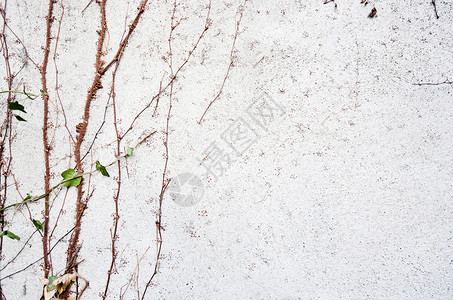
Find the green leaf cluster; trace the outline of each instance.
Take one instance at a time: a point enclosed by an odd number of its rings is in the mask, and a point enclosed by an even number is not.
[[[81,177],[77,177],[77,175],[74,169],[69,169],[60,174],[63,178],[65,180],[69,179],[74,178],[74,179],[63,182],[62,185],[66,187],[74,186],[76,187],[80,184],[82,179]]]
[[[5,235],[7,235],[9,238],[17,240],[20,240],[20,237],[16,235],[12,232],[8,230],[3,230],[5,231],[0,232],[0,238],[4,236]]]
[[[13,111],[16,110],[21,112],[26,113],[24,106],[17,101],[13,102],[9,102],[8,104],[8,108]],[[15,118],[20,121],[27,121],[24,118],[17,114],[14,114]]]

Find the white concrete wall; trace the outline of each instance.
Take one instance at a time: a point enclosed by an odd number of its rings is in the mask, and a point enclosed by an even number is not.
[[[452,212],[453,84],[414,85],[418,83],[440,83],[453,79],[453,30],[452,21],[453,3],[437,0],[438,20],[431,1],[371,1],[365,6],[360,0],[325,3],[321,1],[247,1],[234,50],[234,63],[219,99],[211,106],[201,126],[197,121],[218,92],[226,73],[241,1],[212,1],[211,26],[175,82],[169,134],[168,178],[174,178],[165,195],[162,210],[163,242],[160,268],[144,299],[452,299],[453,291]],[[165,157],[164,137],[169,102],[168,89],[153,116],[154,104],[139,117],[132,130],[122,142],[123,151],[147,133],[158,130],[123,163],[116,265],[107,298],[120,299],[121,288],[133,278],[124,299],[137,299],[137,285],[141,296],[156,261],[156,215]],[[73,148],[60,106],[65,108],[68,129],[75,138],[75,126],[81,122],[87,91],[94,77],[94,60],[100,7],[94,2],[81,14],[88,1],[62,0],[64,8],[56,60],[61,103],[57,102],[53,39],[48,74],[51,104],[52,185],[60,181],[60,172],[74,166]],[[161,57],[167,55],[172,1],[151,1],[128,45],[116,76],[116,96],[119,128],[122,133],[157,92],[162,78],[165,85],[171,71]],[[110,178],[95,173],[85,191],[92,194],[82,221],[78,273],[91,282],[82,299],[96,299],[104,290],[111,257],[111,238],[117,170],[116,165],[109,168]],[[26,123],[13,121],[12,170],[18,187],[8,186],[7,204],[15,203],[28,193],[35,196],[43,192],[44,156],[42,148],[42,99],[25,100],[18,95],[27,110]],[[42,257],[42,244],[38,232],[26,243],[35,229],[29,218],[42,219],[43,201],[19,209],[10,228],[22,238],[18,241],[3,237],[2,268],[26,244],[20,255],[0,273],[2,279]],[[31,58],[41,64],[45,33],[46,1],[9,0],[7,8],[8,23],[26,47]],[[179,1],[175,16],[182,21],[174,32],[173,57],[176,68],[183,62],[204,27],[207,1]],[[21,272],[0,282],[6,299],[38,299],[41,295],[42,261]],[[108,36],[106,62],[115,54],[125,25],[134,18],[139,1],[107,1]],[[105,164],[115,159],[116,140],[110,99],[104,125],[83,165],[88,172],[98,159]],[[51,246],[73,226],[76,188],[55,190],[51,215],[52,227],[63,206]],[[93,106],[82,153],[86,152],[103,120],[112,78],[108,71]],[[41,85],[39,71],[29,62],[14,80],[20,90],[24,83],[30,92],[39,92]],[[22,44],[6,29],[11,54],[11,67],[16,73],[26,59]],[[68,236],[52,250],[53,275],[60,276],[64,274]],[[214,174],[206,178],[204,164],[215,163],[214,148],[222,152],[224,171],[214,167]],[[62,11],[60,0],[55,5],[54,38]],[[373,6],[378,10],[375,18],[367,18]],[[7,210],[5,220],[11,220],[14,210]],[[139,264],[139,277],[132,275]],[[2,117],[7,105],[2,104]]]

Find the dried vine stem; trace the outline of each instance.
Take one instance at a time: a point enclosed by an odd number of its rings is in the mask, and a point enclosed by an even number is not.
[[[59,71],[57,63],[57,59],[58,53],[57,51],[59,43],[60,37],[61,27],[65,11],[65,7],[63,1],[64,0],[60,0],[61,15],[60,16],[58,24],[57,34],[55,40],[55,45],[53,58],[55,70],[55,90],[58,101],[60,105],[62,114],[64,119],[64,125],[68,133],[70,139],[72,143],[71,145],[72,145],[76,142],[75,141],[71,132],[69,128],[68,127],[67,117],[65,111],[59,92],[60,88],[59,83]],[[56,106],[57,108],[58,110],[58,106]]]
[[[145,287],[141,299],[143,300],[150,285],[151,285],[152,281],[158,272],[160,262],[162,247],[162,204],[164,195],[170,181],[167,177],[167,171],[169,156],[169,150],[168,146],[169,136],[169,126],[171,115],[175,79],[180,71],[188,61],[211,24],[210,16],[211,6],[211,1],[209,1],[207,14],[204,28],[193,48],[190,52],[187,58],[179,68],[175,70],[173,63],[173,56],[172,43],[174,30],[180,25],[180,21],[175,22],[175,16],[177,5],[177,1],[175,0],[173,6],[170,31],[168,41],[169,52],[168,55],[168,64],[170,71],[170,80],[163,90],[165,90],[170,86],[169,97],[169,104],[166,121],[166,126],[164,134],[165,160],[162,175],[162,179],[161,190],[159,196],[157,214],[155,223],[156,225],[156,258],[154,270]],[[136,119],[140,116],[141,112],[139,113],[133,121],[131,125],[132,126]],[[162,91],[161,84],[160,86],[158,95],[159,97]],[[151,105],[149,104],[146,108],[147,108]]]
[[[85,136],[89,120],[90,114],[91,103],[96,96],[98,90],[102,87],[101,78],[105,73],[114,63],[118,63],[128,42],[130,37],[137,25],[141,16],[145,10],[147,0],[142,1],[138,8],[138,12],[120,46],[112,61],[103,67],[105,62],[102,60],[104,43],[107,29],[106,14],[106,0],[97,1],[100,7],[101,19],[101,27],[98,32],[99,36],[97,44],[96,60],[95,65],[95,77],[92,84],[87,93],[87,97],[85,104],[84,114],[81,122],[77,127],[78,134],[76,137],[76,142],[74,152],[76,167],[78,173],[83,173],[83,168],[80,151],[81,151],[81,146]],[[76,216],[75,229],[68,246],[67,257],[66,272],[70,272],[78,267],[76,265],[78,244],[81,227],[81,220],[84,210],[85,204],[82,199],[83,195],[83,179],[82,182],[77,188]],[[62,296],[66,298],[69,293],[69,288]],[[108,289],[108,283],[106,286],[105,296]],[[114,243],[112,252],[115,254]],[[118,193],[119,196],[119,188]]]
[[[167,187],[169,183],[167,179],[167,169],[169,156],[168,145],[168,136],[170,116],[172,107],[172,102],[174,83],[172,80],[170,83],[169,104],[166,121],[166,128],[164,133],[165,137],[164,143],[165,151],[165,160],[164,167],[162,175],[162,182],[161,189],[159,197],[158,209],[156,219],[156,259],[154,271],[152,275],[148,281],[146,285],[141,299],[144,299],[146,292],[152,281],[153,277],[157,274],[159,266],[162,244],[162,208],[163,196]],[[173,33],[176,28],[181,22],[174,23],[177,4],[176,0],[175,0],[173,6],[171,18],[171,26],[168,41],[169,50],[168,55],[168,63],[170,71],[170,78],[174,78],[173,59],[172,45]]]
[[[138,12],[127,33],[121,42],[118,50],[114,58],[105,68],[106,71],[112,64],[116,62],[115,68],[112,74],[112,84],[110,94],[112,99],[114,120],[114,126],[117,146],[116,155],[119,156],[121,151],[121,145],[122,137],[118,129],[118,124],[116,100],[115,86],[116,76],[121,59],[130,36],[134,29],[135,29],[142,14],[145,10],[147,0],[144,0],[138,8]],[[121,170],[121,163],[119,159],[117,163],[118,167],[117,189],[113,198],[115,207],[114,224],[111,233],[111,263],[108,271],[107,272],[107,280],[102,298],[106,299],[112,274],[114,268],[117,255],[116,246],[118,228],[119,214],[119,205],[118,201],[120,196],[122,175]]]
[[[234,55],[235,47],[238,35],[239,35],[239,29],[242,19],[244,13],[245,5],[247,1],[248,0],[244,0],[244,1],[242,5],[239,9],[239,18],[237,22],[236,23],[236,28],[230,53],[229,59],[230,59],[228,67],[225,75],[219,90],[215,97],[211,100],[198,122],[200,125],[203,120],[206,114],[215,101],[217,101],[220,97],[223,91],[226,82],[229,76],[231,69],[234,65]]]
[[[42,129],[43,135],[43,143],[45,163],[45,169],[44,186],[45,193],[44,214],[43,235],[42,239],[44,260],[44,277],[48,279],[51,261],[50,263],[48,256],[48,245],[49,223],[49,201],[50,179],[50,169],[49,160],[51,148],[48,142],[49,114],[49,98],[47,84],[47,68],[50,51],[51,37],[51,30],[53,19],[54,0],[49,0],[48,9],[48,13],[46,17],[46,40],[44,50],[43,62],[39,69],[41,76],[41,82],[43,91],[42,96],[44,108],[43,109],[43,125]]]
[[[159,92],[151,98],[151,99],[140,111],[134,118],[131,122],[127,130],[121,135],[122,140],[133,128],[135,123],[140,117],[143,113],[149,109],[155,100],[159,99],[162,95],[178,77],[179,74],[190,60],[193,54],[197,48],[200,42],[203,38],[208,29],[211,27],[212,22],[210,18],[211,4],[211,0],[209,0],[208,8],[208,12],[206,18],[203,30],[193,45],[192,49],[188,51],[188,54],[186,58],[177,69],[172,77],[171,76],[169,80],[162,88],[162,81],[160,84]]]
[[[42,257],[29,264],[23,268],[10,274],[0,278],[0,282],[11,277],[20,273],[26,270],[37,263],[41,261],[44,257]],[[74,227],[71,229],[65,234],[50,248],[49,253],[51,253],[55,247],[67,237],[74,229]]]
[[[102,54],[102,50],[105,38],[107,25],[106,22],[106,0],[102,0],[99,4],[101,13],[101,28],[98,32],[99,36],[97,43],[97,47],[95,67],[95,77],[92,84],[87,93],[87,98],[85,102],[85,107],[82,122],[78,124],[77,129],[78,134],[76,137],[76,142],[74,152],[75,161],[78,174],[79,173],[83,173],[83,168],[80,153],[81,146],[85,136],[90,114],[91,103],[95,97],[97,91],[101,86],[101,71],[103,62],[101,58]],[[81,216],[82,218],[84,204],[82,198],[84,193],[83,188],[84,183],[82,179],[81,185],[80,183],[77,188],[76,214],[75,230],[70,240],[67,253],[67,258],[66,271],[71,272],[74,266],[70,263],[76,261],[77,255],[76,251],[81,228]]]
[[[130,37],[137,25],[139,21],[142,14],[144,13],[148,0],[142,0],[142,1],[139,7],[138,6],[138,11],[134,20],[129,26],[128,32],[120,44],[120,45],[114,57],[105,67],[100,70],[101,75],[102,75],[115,63],[119,61],[124,51],[124,50],[128,43]]]
[[[12,112],[7,108],[5,118],[1,127],[0,132],[2,138],[0,142],[0,170],[2,174],[0,178],[0,182],[3,186],[2,194],[0,194],[0,209],[4,207],[7,199],[7,189],[8,185],[7,182],[10,171],[12,156],[11,143],[12,145]],[[13,83],[15,76],[12,72],[10,67],[8,46],[5,33],[7,25],[6,12],[7,0],[5,0],[3,8],[0,11],[3,21],[1,40],[1,44],[5,65],[6,79],[9,91],[13,90]],[[4,219],[4,212],[0,211],[0,228],[2,232],[5,226]],[[0,239],[0,260],[3,253],[3,236]],[[7,160],[5,156],[6,141],[8,141],[9,159]],[[7,103],[11,102],[15,94],[8,92]],[[5,299],[2,286],[0,281],[0,295],[1,299]],[[3,178],[3,182],[1,182],[2,176]]]
[[[140,299],[140,294],[138,285],[139,281],[139,267],[140,263],[150,248],[149,246],[145,251],[139,259],[137,254],[137,262],[136,266],[127,283],[120,288],[120,300],[124,300],[124,296],[128,289],[134,277],[136,277],[137,291],[138,298],[136,299]],[[124,291],[123,293],[123,289],[125,287]]]
[[[44,198],[52,193],[53,191],[64,183],[80,177],[83,177],[87,175],[91,175],[95,173],[100,171],[96,169],[89,172],[81,173],[76,174],[75,176],[67,179],[65,179],[59,182],[55,185],[51,187],[47,193],[37,196],[26,199],[20,202],[14,203],[4,207],[0,210],[0,212],[8,209],[13,207],[17,207],[26,204],[37,201]],[[138,147],[142,144],[149,138],[156,133],[156,131],[152,131],[151,133],[147,135],[136,144],[134,148]],[[128,156],[127,153],[126,153],[119,156],[114,160],[105,166],[105,167],[109,167],[116,163],[120,160]]]

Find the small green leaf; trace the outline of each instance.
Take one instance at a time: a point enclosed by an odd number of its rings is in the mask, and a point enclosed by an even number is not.
[[[127,150],[127,156],[132,156],[134,149],[135,148],[128,147]]]
[[[0,238],[4,236],[7,232],[5,229],[4,231],[0,232]]]
[[[50,276],[48,280],[49,280],[49,282],[47,286],[47,291],[49,292],[55,290],[55,285],[54,287],[53,282],[57,279],[59,278],[56,276]]]
[[[21,121],[26,122],[27,120],[16,114],[14,114],[15,118],[19,121]]]
[[[42,89],[40,89],[41,94],[46,95],[48,94]]]
[[[41,222],[38,220],[33,219],[33,223],[37,229],[38,229],[42,231],[43,231],[43,227]]]
[[[8,105],[9,109],[12,110],[18,110],[25,113],[27,112],[24,110],[24,106],[19,103],[17,102],[19,101],[14,101],[16,102],[9,102]]]
[[[11,232],[12,231],[7,230],[6,233],[9,238],[13,239],[20,240],[20,237]]]
[[[62,183],[63,186],[68,187],[73,186],[77,187],[81,182],[82,178],[80,177],[73,178],[77,175],[74,169],[69,169],[65,171],[60,175],[64,178],[62,179],[68,179],[75,178],[73,179]]]
[[[105,167],[106,166],[101,165],[99,161],[96,161],[96,169],[100,171],[103,176],[110,177],[110,176]]]
[[[26,201],[31,199],[31,195],[27,193],[26,199],[25,197],[23,201]]]

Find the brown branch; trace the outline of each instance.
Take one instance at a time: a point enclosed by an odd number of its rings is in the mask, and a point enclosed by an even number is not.
[[[160,82],[158,95],[156,99],[156,102],[154,110],[152,116],[154,117],[156,114],[160,98],[160,94],[162,93],[162,84],[165,74],[164,74],[161,79]]]
[[[225,75],[219,90],[216,96],[212,99],[197,123],[201,124],[206,114],[214,102],[218,100],[220,97],[223,91],[226,82],[229,76],[230,71],[234,64],[234,55],[235,47],[238,35],[239,35],[239,29],[242,19],[245,7],[247,0],[244,0],[243,4],[242,5],[239,9],[239,19],[236,24],[236,30],[234,36],[229,58],[229,64]]]
[[[136,16],[133,22],[129,25],[129,29],[126,35],[120,44],[120,45],[114,57],[105,67],[100,70],[101,75],[105,73],[111,66],[119,60],[127,44],[130,37],[137,25],[139,21],[142,14],[144,13],[146,5],[148,1],[149,0],[143,0],[138,8],[138,11]]]
[[[168,83],[163,89],[160,87],[159,92],[136,117],[135,117],[130,126],[123,136],[131,129],[134,123],[145,110],[151,105],[152,101],[158,97],[170,86],[169,99],[169,106],[167,114],[164,146],[165,148],[165,162],[162,174],[162,181],[161,190],[159,196],[158,209],[155,223],[156,225],[156,259],[153,273],[147,282],[141,298],[143,300],[149,287],[150,287],[155,276],[157,275],[161,256],[162,246],[162,204],[164,195],[170,181],[167,177],[167,170],[169,155],[168,143],[169,123],[171,115],[173,91],[175,81],[179,73],[188,62],[204,36],[206,32],[210,27],[212,22],[210,18],[211,6],[211,0],[209,2],[207,9],[208,9],[205,21],[204,28],[193,47],[189,52],[188,56],[178,68],[174,72],[173,60],[172,45],[173,33],[176,27],[180,24],[179,22],[175,24],[174,21],[177,4],[175,0],[173,5],[173,9],[171,19],[171,24],[169,37],[168,41],[169,45],[169,57],[170,79]]]
[[[122,177],[120,160],[117,161],[118,169],[117,189],[113,198],[115,207],[115,211],[113,223],[113,233],[111,237],[111,263],[108,271],[107,272],[107,279],[102,299],[106,299],[108,291],[112,273],[114,268],[117,255],[116,246],[118,226],[119,214],[119,207],[118,200],[120,195],[121,187],[121,181]],[[121,138],[118,129],[118,123],[117,112],[116,99],[115,86],[116,76],[119,65],[120,60],[123,52],[121,52],[117,60],[117,63],[114,70],[112,74],[112,84],[110,94],[112,98],[113,110],[113,119],[116,138],[117,146],[116,152],[116,156],[119,157],[121,153]]]
[[[203,31],[201,33],[198,37],[193,46],[188,52],[188,54],[186,58],[170,78],[169,82],[162,88],[162,83],[160,83],[159,92],[151,98],[151,99],[144,107],[134,118],[128,128],[121,137],[122,139],[132,130],[135,123],[145,111],[147,111],[154,101],[160,97],[170,86],[177,79],[179,74],[190,60],[193,54],[197,48],[200,42],[203,38],[205,34],[212,24],[210,17],[211,7],[211,0],[209,0],[209,3],[207,7],[208,11],[206,17]]]
[[[120,300],[122,300],[130,285],[133,279],[135,274],[137,274],[136,277],[138,299],[140,299],[140,295],[138,287],[139,277],[139,265],[142,260],[150,248],[149,246],[145,251],[139,259],[137,254],[137,264],[134,270],[129,279],[127,284],[123,285],[120,289]],[[123,293],[123,290],[124,287],[126,287],[124,291]]]
[[[30,57],[26,47],[22,40],[20,38],[15,32],[6,22],[6,17],[2,15],[4,22],[4,29],[7,27],[14,36],[18,42],[22,45],[26,58],[32,62],[36,68],[40,69],[39,68],[38,64]],[[7,0],[5,0],[5,9],[6,7]],[[3,30],[3,35],[6,33],[5,30]]]
[[[90,1],[85,7],[82,11],[82,13],[91,5],[94,0],[90,0]]]
[[[163,198],[166,188],[168,184],[167,175],[167,171],[169,155],[168,140],[169,142],[169,124],[171,116],[172,104],[173,97],[174,81],[170,81],[170,85],[169,100],[169,104],[166,121],[166,128],[164,133],[165,137],[164,145],[165,149],[165,161],[163,170],[162,175],[162,181],[157,213],[156,222],[156,259],[154,271],[152,275],[148,281],[146,285],[141,299],[144,299],[146,292],[152,281],[153,277],[157,274],[159,266],[160,260],[160,256],[162,245],[162,208]],[[177,4],[176,0],[175,0],[173,6],[171,21],[170,32],[168,40],[168,45],[169,49],[168,56],[169,54],[168,64],[170,71],[170,78],[174,78],[173,58],[172,43],[173,37],[173,33],[176,28],[180,23],[174,23]]]
[[[87,98],[85,102],[84,114],[83,115],[82,122],[78,124],[77,129],[78,134],[76,137],[76,144],[74,150],[74,154],[77,171],[79,173],[83,173],[83,168],[80,155],[81,146],[84,139],[89,120],[91,103],[95,97],[98,89],[101,87],[101,76],[100,72],[103,62],[101,58],[103,45],[104,43],[107,25],[106,22],[106,0],[99,2],[101,17],[101,28],[98,32],[99,36],[97,44],[97,48],[95,64],[95,77],[92,84],[87,93]],[[84,181],[82,178],[82,182],[77,187],[76,213],[75,224],[75,228],[68,245],[67,255],[66,272],[70,272],[77,267],[73,264],[77,261],[77,253],[79,237],[81,229],[81,221],[85,207],[86,201],[82,201]],[[67,298],[69,292],[68,288],[67,291],[62,294],[63,298]]]
[[[106,103],[106,104],[104,108],[104,112],[101,124],[99,126],[88,148],[83,156],[82,155],[81,161],[83,161],[91,150],[94,145],[95,142],[102,129],[105,124],[108,110],[110,103],[111,98],[111,94],[110,92]],[[127,23],[127,16],[126,16],[124,24],[124,29],[123,34],[120,40],[120,45],[126,33]],[[86,6],[88,7],[91,3],[91,2]]]
[[[90,114],[91,103],[95,97],[98,89],[101,87],[101,76],[100,72],[103,62],[101,58],[103,45],[104,43],[107,25],[106,22],[106,0],[102,0],[99,4],[101,13],[101,28],[98,32],[99,36],[97,44],[96,60],[95,65],[95,77],[92,84],[87,93],[87,98],[85,102],[84,114],[82,119],[82,123],[78,123],[78,134],[76,137],[76,143],[74,151],[75,161],[78,174],[79,173],[83,173],[83,168],[80,156],[80,148],[85,136]],[[73,269],[73,266],[68,263],[76,256],[75,250],[77,249],[77,245],[81,228],[81,220],[83,203],[82,199],[84,191],[83,190],[83,178],[82,183],[77,186],[76,218],[75,229],[70,241],[67,254],[67,263],[66,267],[68,273]]]
[[[85,102],[85,107],[82,122],[78,126],[78,134],[76,138],[76,143],[74,153],[77,171],[79,173],[83,173],[83,169],[80,152],[82,143],[85,136],[89,120],[91,103],[94,99],[98,90],[102,87],[101,78],[113,63],[118,63],[120,59],[132,33],[136,27],[141,15],[144,12],[147,0],[142,1],[135,19],[129,27],[129,31],[124,38],[113,60],[105,67],[103,67],[104,62],[102,59],[103,51],[102,51],[105,39],[107,27],[106,18],[106,0],[103,0],[99,2],[101,13],[101,28],[98,32],[99,36],[97,46],[95,69],[96,70],[95,77],[91,86],[87,93],[87,98]],[[81,220],[85,205],[82,200],[83,193],[83,179],[77,188],[76,217],[75,229],[68,246],[66,272],[71,272],[77,259],[78,242],[81,228]],[[115,256],[115,245],[113,242],[112,247],[113,255],[113,261]],[[118,197],[120,189],[118,187],[117,193]],[[105,290],[108,291],[108,283]],[[67,296],[65,292],[62,296]],[[120,165],[119,159],[117,164]],[[114,235],[117,233],[115,229]],[[111,238],[116,239],[115,236]]]
[[[120,45],[113,59],[108,63],[106,67],[102,68],[102,64],[98,72],[102,77],[105,73],[113,64],[118,62],[121,57],[133,31],[136,27],[138,23],[141,16],[145,10],[148,0],[143,0],[138,8],[137,14],[133,22],[129,25],[129,29],[124,37],[120,43]],[[91,143],[88,150],[85,154],[81,159],[81,162],[85,158],[87,154],[92,147],[100,131],[105,123],[105,119],[109,102],[108,101],[104,111],[104,118]],[[122,139],[124,138],[124,134],[121,138]],[[110,101],[110,96],[109,99]]]
[[[43,125],[42,129],[43,135],[43,141],[45,164],[45,178],[44,176],[45,193],[48,193],[50,186],[50,168],[49,164],[50,146],[48,142],[49,114],[49,110],[48,106],[49,100],[47,84],[47,68],[50,51],[51,37],[51,29],[54,18],[53,16],[54,0],[49,0],[48,13],[46,17],[46,41],[44,51],[43,63],[39,68],[41,76],[42,91],[43,89],[42,97],[44,105],[43,114]],[[42,239],[44,260],[44,277],[48,279],[51,262],[50,263],[48,256],[48,245],[49,223],[49,195],[47,194],[45,198],[44,209],[44,214],[43,235]]]
[[[57,98],[60,105],[64,120],[64,124],[67,131],[72,142],[72,143],[76,143],[71,132],[68,127],[68,123],[67,118],[63,104],[60,96],[59,89],[60,91],[59,82],[59,70],[57,64],[57,52],[59,41],[61,29],[62,22],[65,10],[64,3],[63,5],[63,0],[61,0],[60,3],[61,10],[61,14],[59,20],[56,38],[55,39],[55,45],[53,58],[55,70],[55,89]],[[58,110],[58,105],[57,108]]]

